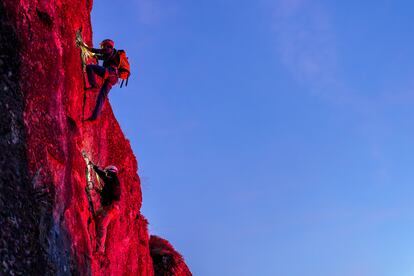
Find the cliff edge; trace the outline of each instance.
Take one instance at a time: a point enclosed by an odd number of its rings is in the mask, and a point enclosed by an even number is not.
[[[57,0],[53,1],[5,0],[0,3],[0,108],[0,165],[2,169],[0,176],[0,265],[2,274],[43,275],[192,275],[180,255],[174,251],[180,257],[171,268],[161,272],[154,268],[146,219],[140,213],[142,198],[137,162],[130,146],[114,116],[110,104],[106,102],[100,118],[94,122],[83,122],[83,118],[93,109],[98,91],[84,91],[84,82],[79,49],[75,45],[76,32],[81,29],[86,42],[91,45],[91,31],[90,14],[93,0]],[[85,191],[86,182],[85,162],[81,154],[84,149],[93,160],[102,166],[113,164],[119,168],[119,177],[122,187],[119,217],[109,225],[105,254],[98,256],[93,253],[96,242],[95,221],[88,207],[88,201]],[[99,201],[98,196],[92,195],[93,202]]]

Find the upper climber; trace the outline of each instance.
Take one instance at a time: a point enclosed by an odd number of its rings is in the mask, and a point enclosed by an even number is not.
[[[106,98],[113,85],[117,83],[119,77],[123,79],[128,79],[124,77],[125,72],[124,71],[125,63],[127,63],[128,69],[127,75],[129,78],[129,64],[123,50],[116,50],[114,47],[114,41],[110,39],[105,39],[100,44],[100,49],[88,47],[86,44],[82,45],[84,47],[95,55],[99,60],[103,60],[102,66],[94,64],[90,64],[86,65],[86,70],[90,86],[86,89],[100,88],[95,107],[91,116],[86,121],[92,121],[97,119],[101,112]],[[100,86],[95,76],[99,76],[102,80],[102,85]]]

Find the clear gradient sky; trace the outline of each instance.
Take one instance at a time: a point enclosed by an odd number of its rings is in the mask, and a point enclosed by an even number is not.
[[[143,192],[143,213],[150,222],[150,232],[168,239],[184,257],[195,276],[235,275],[264,276],[414,276],[414,1],[240,0],[127,0],[121,1],[95,0],[92,16],[95,46],[104,38],[114,38],[117,47],[125,49],[132,65],[132,76],[126,89],[115,88],[109,93],[112,107],[137,156]]]

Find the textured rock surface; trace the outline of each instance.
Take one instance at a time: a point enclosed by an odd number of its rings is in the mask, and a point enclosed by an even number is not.
[[[0,3],[0,106],[1,113],[0,120],[0,224],[0,274],[42,275],[54,274],[54,267],[48,263],[46,248],[41,245],[46,243],[41,233],[42,229],[38,225],[40,221],[51,224],[45,221],[51,218],[52,208],[51,197],[46,193],[37,193],[32,187],[28,171],[28,162],[26,156],[26,142],[24,132],[23,112],[24,108],[24,96],[18,84],[19,69],[21,64],[18,52],[20,46],[15,28],[4,19],[5,11],[2,3]]]
[[[154,276],[172,276],[174,275],[187,276],[191,275],[191,273],[184,261],[183,257],[178,253],[168,241],[157,236],[151,234],[150,243],[150,252],[153,260],[154,272]]]
[[[29,275],[67,274],[96,275],[154,275],[154,270],[149,245],[147,222],[140,212],[142,198],[137,163],[128,141],[124,136],[109,106],[106,102],[101,118],[95,123],[82,123],[83,113],[88,116],[93,108],[97,91],[88,91],[85,95],[79,50],[74,44],[76,31],[81,28],[87,43],[91,45],[90,13],[92,6],[92,0],[35,0],[4,0],[0,5],[0,87],[1,91],[0,106],[2,111],[0,133],[1,166],[2,170],[0,186],[0,217],[1,229],[0,266],[3,273],[12,273]],[[102,166],[113,164],[120,168],[119,176],[122,187],[122,198],[120,204],[120,217],[109,226],[105,256],[97,256],[93,254],[95,243],[95,226],[89,210],[85,189],[85,164],[81,153],[85,149],[94,161]],[[99,204],[99,198],[94,194],[95,205]]]

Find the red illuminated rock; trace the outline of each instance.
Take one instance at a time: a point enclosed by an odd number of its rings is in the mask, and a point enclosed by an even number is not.
[[[150,250],[151,256],[153,260],[154,270],[154,276],[171,276],[175,275],[184,276],[191,276],[191,273],[184,261],[183,257],[178,253],[168,241],[154,235],[151,235],[150,242]]]
[[[107,101],[101,116],[96,122],[83,123],[82,118],[89,115],[94,105],[97,91],[84,91],[84,87],[79,50],[75,45],[76,30],[81,29],[86,42],[91,46],[91,34],[90,13],[93,0],[58,0],[54,1],[4,0],[0,4],[0,87],[2,95],[0,105],[2,113],[0,135],[1,166],[3,173],[0,184],[0,221],[2,228],[0,232],[0,272],[27,275],[70,274],[91,275],[154,275],[146,220],[140,213],[142,198],[137,162],[129,144],[116,120]],[[120,169],[119,176],[122,187],[122,196],[120,204],[120,217],[109,226],[105,255],[97,256],[93,254],[95,243],[95,226],[89,210],[86,192],[85,164],[81,153],[85,149],[94,161],[102,166],[113,163]],[[191,275],[188,270],[181,269],[176,275]],[[171,249],[174,261],[178,254]],[[180,268],[185,266],[180,256]],[[99,201],[95,194],[95,204]]]

